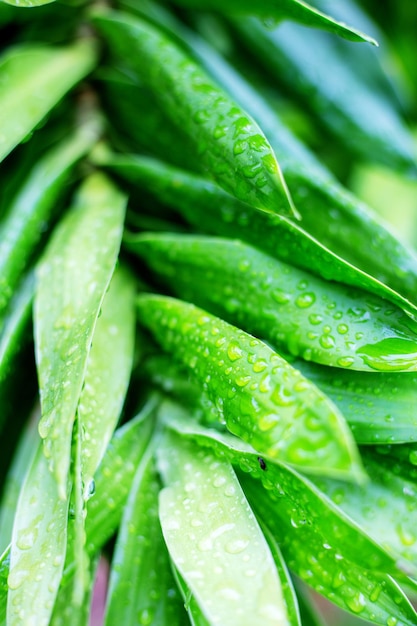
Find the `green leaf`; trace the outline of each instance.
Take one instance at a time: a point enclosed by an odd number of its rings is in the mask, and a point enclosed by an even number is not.
[[[309,471],[343,476],[349,480],[363,480],[360,460],[351,435],[343,417],[332,403],[313,385],[263,342],[192,305],[172,298],[154,295],[140,295],[138,299],[139,318],[153,333],[164,349],[189,370],[191,376],[206,392],[219,411],[219,421],[223,421],[230,431],[254,445],[261,454],[284,460]]]
[[[38,269],[38,280],[34,312],[36,353],[41,396],[42,416],[39,428],[44,442],[44,450],[59,486],[60,494],[64,498],[66,478],[69,470],[72,429],[84,379],[93,334],[100,308],[116,264],[123,228],[126,199],[102,174],[92,174],[83,184],[72,209],[55,230]]]
[[[7,213],[0,225],[0,320],[22,274],[32,259],[35,249],[41,238],[42,233],[53,215],[53,211],[58,198],[65,189],[69,177],[75,165],[91,148],[97,136],[97,131],[93,125],[86,125],[78,130],[75,134],[46,153],[32,170],[15,198],[7,209]]]
[[[64,500],[59,496],[56,483],[48,468],[48,464],[40,445],[21,490],[16,510],[11,547],[10,568],[8,579],[9,590],[7,608],[7,626],[16,626],[24,623],[48,626],[60,581],[65,559],[68,510],[68,499]]]
[[[234,26],[243,37],[262,64],[285,84],[290,91],[297,94],[344,146],[363,158],[383,163],[412,175],[417,171],[416,156],[411,134],[387,100],[376,94],[351,71],[333,42],[317,33],[310,31],[307,38],[304,30],[292,24],[285,24],[274,30],[269,30],[254,19],[248,18],[234,21]]]
[[[16,6],[21,8],[26,7],[35,7],[44,5],[56,1],[54,0],[0,0],[3,2],[10,5]]]
[[[238,482],[230,465],[217,459],[211,454],[195,445],[182,440],[177,434],[165,435],[158,447],[158,461],[166,487],[160,493],[160,513],[161,525],[171,558],[189,587],[207,620],[211,626],[225,624],[242,626],[261,622],[266,625],[289,625],[285,604],[279,579],[270,551],[252,512],[246,502]]]
[[[377,45],[375,40],[356,29],[348,26],[323,13],[312,6],[301,0],[265,0],[261,3],[251,0],[176,0],[176,4],[195,9],[220,11],[227,14],[248,14],[263,18],[274,18],[278,21],[287,19],[295,21],[306,26],[322,29],[334,33],[351,41],[362,42],[367,42]]]
[[[258,123],[268,138],[277,157],[297,208],[302,218],[302,228],[335,254],[400,293],[412,302],[416,303],[415,295],[417,290],[417,258],[415,252],[391,233],[389,224],[384,224],[378,215],[340,184],[336,179],[283,123],[278,116],[278,112],[244,77],[228,64],[224,57],[203,39],[190,30],[170,13],[159,6],[143,2],[140,7],[130,5],[130,10],[146,12],[149,17],[175,36],[179,36],[191,55],[197,59],[216,82],[226,90]],[[361,59],[354,64],[357,72],[366,52],[374,52],[370,48],[366,50],[346,43],[350,50],[361,51]],[[172,148],[165,148],[159,156],[177,164],[172,158]],[[231,223],[230,228],[235,228],[240,237],[241,225]],[[308,250],[296,253],[297,258],[305,254]],[[148,147],[145,152],[156,154]],[[193,210],[198,216],[199,212],[194,205]],[[131,94],[135,102],[138,96]],[[185,169],[197,169],[188,165]],[[228,41],[228,45],[232,46],[234,42]],[[213,16],[208,26],[212,26]],[[135,125],[132,118],[131,127]],[[298,263],[294,257],[292,261]]]
[[[138,466],[128,500],[124,509],[112,562],[105,620],[105,626],[118,625],[122,623],[126,626],[134,626],[138,623],[143,624],[160,624],[177,623],[181,605],[170,568],[169,560],[161,530],[158,513],[158,494],[160,487],[150,449]]]
[[[415,578],[417,575],[417,566],[416,562],[417,552],[417,522],[416,491],[415,484],[395,475],[387,466],[381,465],[378,458],[372,454],[367,454],[363,450],[363,457],[366,469],[371,480],[365,488],[327,479],[312,479],[318,488],[322,491],[372,538],[402,564],[403,569]]]
[[[338,369],[333,370],[297,359],[292,365],[298,369],[310,380],[320,388],[340,409],[346,418],[357,442],[364,444],[403,443],[417,440],[417,416],[410,409],[414,402],[417,379],[415,373],[386,373],[354,372]]]
[[[111,52],[128,63],[137,79],[151,89],[161,108],[169,119],[182,128],[193,143],[194,153],[211,176],[224,188],[240,199],[264,210],[294,217],[296,213],[274,154],[262,131],[250,116],[242,109],[172,40],[162,31],[143,20],[119,12],[104,11],[93,14],[93,21],[110,45]]]
[[[166,425],[184,438],[191,438],[204,448],[208,448],[220,458],[227,460],[239,468],[239,477],[258,517],[269,529],[279,544],[286,563],[290,570],[327,598],[342,608],[382,626],[399,624],[412,626],[415,622],[416,614],[399,588],[386,573],[407,580],[396,560],[379,546],[360,528],[307,479],[289,467],[260,457],[258,453],[249,446],[233,436],[200,426],[188,413],[177,405],[165,402],[161,407],[161,418]]]
[[[74,591],[73,586],[78,583],[73,576],[69,584],[65,584],[59,588],[51,620],[49,626],[90,626],[92,614],[91,607],[95,576],[97,569],[98,558],[91,563],[88,577],[90,584],[86,591],[81,605],[75,604],[73,600]]]
[[[193,303],[294,355],[323,364],[360,370],[413,371],[417,369],[417,325],[400,309],[394,308],[384,300],[362,291],[331,283],[265,255],[240,241],[193,235],[145,233],[134,237],[124,237],[129,249],[140,255],[151,268],[158,273],[177,296]]]
[[[101,155],[97,159],[99,163],[107,167],[139,188],[148,190],[161,201],[174,208],[190,223],[200,231],[244,240],[272,256],[325,278],[358,287],[388,300],[405,310],[416,319],[417,306],[400,292],[397,292],[335,254],[298,225],[282,216],[268,214],[264,211],[253,210],[246,204],[240,202],[206,179],[186,171],[178,169],[158,160],[146,157],[128,155],[118,156]]]
[[[95,327],[91,349],[89,353],[83,386],[77,410],[77,415],[81,430],[81,448],[82,480],[84,487],[84,498],[88,499],[93,488],[93,477],[107,447],[117,423],[124,403],[132,369],[135,337],[135,306],[136,284],[131,274],[124,268],[116,268],[103,301],[100,314]]]
[[[38,447],[39,439],[36,420],[32,419],[26,426],[22,433],[4,484],[1,502],[0,513],[0,551],[5,550],[11,541],[13,526],[18,499],[22,484],[32,462]]]
[[[0,109],[2,113],[2,133],[0,139],[0,161],[35,128],[66,93],[92,70],[96,62],[96,48],[91,40],[82,40],[70,46],[59,48],[36,45],[29,45],[8,49],[0,58]]]

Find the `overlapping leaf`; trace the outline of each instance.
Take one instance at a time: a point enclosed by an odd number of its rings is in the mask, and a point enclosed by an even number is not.
[[[193,305],[166,296],[142,295],[138,298],[139,318],[153,333],[163,348],[188,370],[191,376],[207,393],[219,412],[219,421],[224,421],[230,431],[254,445],[261,454],[284,460],[309,471],[341,476],[353,480],[363,480],[360,460],[349,430],[342,416],[328,398],[268,346],[254,337]]]
[[[69,470],[72,429],[84,379],[94,329],[103,299],[115,267],[121,240],[125,210],[125,197],[102,175],[94,174],[84,182],[73,208],[56,230],[40,264],[35,302],[35,338],[42,410],[40,432],[44,442],[44,450],[59,486],[61,495],[64,498],[66,478]]]
[[[91,40],[83,40],[65,48],[51,48],[40,45],[30,45],[8,49],[0,58],[0,108],[2,112],[2,133],[0,137],[0,161],[18,144],[27,137],[64,95],[70,89],[92,70],[96,62],[96,49]],[[30,106],[26,105],[30,100]]]
[[[297,213],[289,195],[273,151],[260,128],[246,112],[239,106],[175,43],[167,37],[165,33],[143,20],[121,13],[109,11],[95,14],[94,22],[109,42],[112,52],[125,59],[130,59],[131,71],[149,88],[166,115],[185,132],[193,144],[195,155],[219,184],[235,196],[258,207],[275,213],[293,216]]]

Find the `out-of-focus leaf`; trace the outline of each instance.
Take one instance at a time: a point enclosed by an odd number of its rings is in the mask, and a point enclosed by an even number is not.
[[[357,442],[363,444],[390,443],[404,443],[417,440],[417,417],[413,409],[417,384],[417,376],[413,373],[390,373],[352,372],[340,369],[330,369],[301,360],[297,360],[291,364],[317,385],[340,409],[346,418]]]
[[[121,622],[126,626],[135,626],[138,622],[142,624],[177,624],[179,613],[183,612],[170,567],[168,555],[161,531],[158,513],[158,495],[160,484],[155,470],[152,455],[153,451],[151,448],[139,464],[121,522],[112,563],[105,621],[105,626],[118,626]]]
[[[44,451],[58,483],[60,494],[64,498],[66,479],[69,470],[72,429],[83,383],[94,330],[101,305],[115,267],[122,236],[126,199],[103,175],[96,173],[87,178],[81,187],[73,208],[55,230],[39,266],[34,313],[36,354],[41,397],[42,417],[39,429],[44,442]]]
[[[34,251],[53,213],[57,199],[62,192],[75,165],[79,160],[92,146],[97,136],[97,128],[91,124],[80,128],[74,135],[59,144],[45,154],[32,170],[17,195],[13,200],[0,224],[0,321],[20,278],[33,256]]]
[[[0,58],[0,109],[2,113],[2,134],[0,138],[0,161],[19,143],[25,138],[68,91],[93,69],[97,56],[95,44],[89,40],[83,40],[65,48],[55,48],[39,45],[30,45],[8,49]]]
[[[389,468],[379,463],[379,459],[373,453],[367,454],[364,448],[362,452],[366,469],[371,479],[365,488],[327,479],[313,479],[314,483],[339,507],[365,531],[373,539],[396,558],[403,562],[404,571],[409,571],[410,575],[417,576],[417,509],[416,498],[417,494],[416,485],[401,477],[396,476]]]
[[[321,12],[314,7],[301,0],[265,0],[261,3],[254,0],[175,0],[176,4],[184,5],[189,8],[220,11],[224,13],[253,15],[262,18],[274,18],[279,21],[288,19],[310,27],[322,29],[336,34],[351,41],[369,42],[375,44],[375,40],[367,35]]]
[[[284,24],[273,30],[269,30],[255,20],[249,18],[234,21],[234,26],[249,44],[252,51],[256,53],[260,61],[313,109],[324,125],[325,123],[342,144],[348,147],[365,159],[381,162],[410,174],[415,174],[417,168],[415,151],[411,135],[391,104],[369,90],[366,84],[361,82],[343,61],[343,56],[338,54],[336,46],[321,33],[310,32],[307,39],[303,30],[292,24]]]

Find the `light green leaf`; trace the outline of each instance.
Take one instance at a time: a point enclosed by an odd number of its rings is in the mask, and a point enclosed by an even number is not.
[[[197,441],[199,445],[209,449],[222,459],[232,462],[239,470],[239,476],[256,514],[269,529],[279,543],[286,563],[290,570],[327,598],[345,610],[382,625],[391,624],[414,625],[416,614],[400,589],[386,574],[390,573],[403,581],[407,578],[395,559],[387,553],[307,479],[285,465],[263,459],[249,446],[231,435],[204,428],[191,419],[187,412],[172,403],[164,403],[161,408],[161,417],[166,425],[180,436]]]
[[[97,55],[94,43],[90,40],[82,40],[71,46],[62,48],[48,47],[40,45],[29,45],[8,49],[0,58],[0,109],[2,113],[2,132],[0,136],[0,161],[35,128],[66,93],[92,70],[96,62]]]
[[[163,533],[172,559],[191,591],[210,625],[251,626],[259,621],[266,625],[280,626],[289,624],[279,579],[272,556],[256,520],[246,502],[238,482],[230,465],[217,459],[211,454],[171,433],[164,436],[158,448],[158,462],[166,486],[160,493],[160,516]]]
[[[69,470],[72,429],[84,379],[93,333],[101,305],[116,264],[122,234],[126,201],[125,197],[102,174],[92,174],[83,184],[72,209],[55,230],[38,269],[38,281],[34,311],[36,355],[41,396],[42,418],[40,424],[40,433],[44,441],[44,450],[59,486],[60,494],[64,498],[66,479]]]
[[[127,626],[134,626],[138,623],[143,624],[176,624],[181,607],[170,568],[169,560],[161,530],[158,513],[158,495],[160,484],[156,474],[152,457],[153,450],[149,449],[139,464],[129,496],[128,500],[124,509],[112,562],[105,621],[105,626],[119,626],[120,622]]]
[[[25,7],[35,7],[44,5],[56,1],[54,0],[1,0],[1,1],[6,3],[7,4],[22,8]]]
[[[68,497],[65,501],[59,496],[56,483],[49,469],[40,443],[38,450],[21,490],[16,510],[11,547],[10,568],[8,579],[9,589],[7,607],[7,626],[48,626],[54,602],[58,589],[65,561],[68,508]],[[65,494],[69,494],[69,485]]]
[[[132,276],[126,269],[116,268],[103,301],[100,314],[95,327],[92,346],[88,358],[83,388],[78,405],[77,414],[81,430],[81,446],[82,480],[84,487],[84,498],[88,499],[93,488],[93,477],[107,447],[120,416],[126,394],[133,362],[135,331],[135,307],[136,283]]]
[[[261,454],[289,462],[304,470],[342,477],[348,480],[364,480],[360,460],[351,434],[343,417],[332,403],[311,383],[266,344],[241,330],[191,304],[170,297],[142,294],[137,300],[140,321],[151,330],[162,347],[187,369],[192,379],[204,390],[219,412],[219,421],[225,424],[230,431],[252,444]]]

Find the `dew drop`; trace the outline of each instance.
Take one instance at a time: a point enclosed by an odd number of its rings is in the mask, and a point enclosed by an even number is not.
[[[366,606],[366,599],[362,593],[358,593],[350,597],[344,599],[347,605],[353,613],[358,614],[363,611]]]
[[[323,319],[323,318],[321,315],[317,314],[310,314],[308,320],[309,318],[310,323],[314,325],[318,325],[322,323]]]
[[[246,539],[235,539],[231,541],[226,544],[225,549],[228,553],[233,554],[237,554],[242,552],[246,549],[249,544],[249,539],[244,538]]]
[[[228,346],[227,349],[227,354],[229,358],[231,361],[235,361],[243,357],[243,352],[242,350],[236,342],[231,341]]]
[[[296,306],[300,308],[307,308],[313,305],[316,299],[315,294],[311,292],[307,292],[298,296],[295,302]]]
[[[291,300],[290,295],[286,293],[280,289],[274,289],[271,293],[271,295],[275,302],[279,304],[285,304]]]

